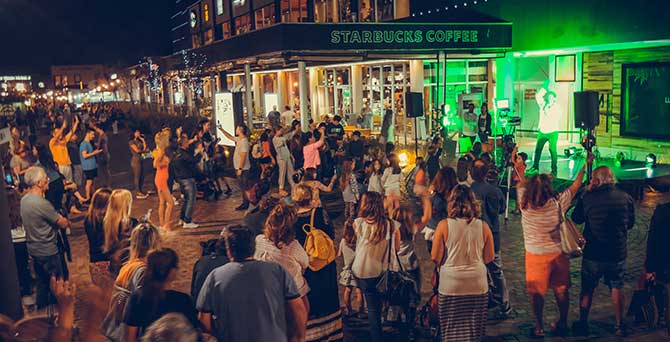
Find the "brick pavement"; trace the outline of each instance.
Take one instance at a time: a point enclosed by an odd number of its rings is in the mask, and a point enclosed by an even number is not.
[[[526,341],[533,324],[528,297],[525,293],[523,240],[519,216],[511,215],[509,223],[503,227],[502,244],[504,266],[515,317],[502,322],[490,323],[487,328],[488,341]],[[178,290],[189,292],[192,266],[200,255],[199,242],[216,237],[224,224],[241,222],[243,214],[233,209],[240,203],[239,194],[234,194],[231,198],[214,202],[197,201],[193,220],[202,224],[201,228],[190,230],[177,228],[175,232],[165,236],[165,245],[176,250],[180,258],[179,276],[173,287]],[[641,269],[644,260],[647,229],[650,217],[656,204],[667,202],[670,196],[663,193],[647,193],[644,201],[638,204],[636,224],[629,234],[627,269],[625,277],[625,291],[628,301]],[[77,284],[79,290],[77,310],[78,319],[84,326],[87,321],[96,321],[98,316],[91,311],[91,302],[103,302],[104,295],[92,299],[92,294],[98,294],[92,289],[88,269],[88,245],[80,221],[74,226],[71,238],[74,261],[70,266],[72,277]],[[650,332],[640,327],[635,327],[632,335],[624,339],[616,338],[613,334],[614,319],[607,288],[602,283],[596,291],[590,317],[592,334],[589,339],[595,341],[669,341],[662,329]],[[419,234],[416,247],[421,263],[423,277],[421,297],[425,300],[431,294],[430,279],[433,268],[423,239]],[[580,259],[571,262],[571,277],[572,283],[569,322],[578,318],[578,304]],[[346,341],[367,341],[366,321],[352,319],[346,323]],[[324,197],[324,204],[335,219],[338,243],[341,233],[341,201],[337,201],[337,194]],[[130,173],[123,167],[128,163],[114,162],[112,186],[129,187],[132,182]],[[157,208],[157,197],[151,196],[148,200],[134,200],[133,217],[140,217],[150,208]],[[557,313],[553,298],[548,297],[545,312],[547,326],[556,319]],[[548,336],[545,341],[577,341],[581,339],[572,337],[561,338]],[[178,206],[172,217],[178,217]],[[101,339],[89,337],[90,342]],[[147,176],[147,185],[153,177]]]

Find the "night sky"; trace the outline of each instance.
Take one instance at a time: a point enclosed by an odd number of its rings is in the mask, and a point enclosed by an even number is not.
[[[173,14],[174,0],[0,0],[0,72],[48,72],[51,65],[84,64],[92,64],[101,63],[113,65],[126,65],[136,62],[143,56],[169,54],[171,41],[170,34],[170,18]]]

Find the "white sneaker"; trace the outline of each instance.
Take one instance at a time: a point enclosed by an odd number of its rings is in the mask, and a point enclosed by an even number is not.
[[[199,227],[199,225],[194,223],[184,223],[183,226],[184,229],[194,229]]]

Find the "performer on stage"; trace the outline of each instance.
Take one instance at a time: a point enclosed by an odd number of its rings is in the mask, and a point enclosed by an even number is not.
[[[462,112],[462,136],[470,138],[471,141],[474,145],[478,131],[477,125],[478,123],[478,116],[475,112],[475,105],[469,102],[467,111]]]
[[[546,143],[549,142],[549,150],[551,157],[551,172],[555,177],[557,173],[557,142],[560,128],[559,121],[561,110],[556,101],[556,93],[547,89],[549,84],[545,82],[542,88],[538,90],[535,96],[540,110],[539,115],[538,133],[533,164],[532,172],[539,172],[539,165],[543,148]]]
[[[478,118],[478,134],[481,142],[484,144],[488,142],[488,137],[492,135],[491,122],[492,118],[488,111],[487,103],[483,103],[481,106],[481,112]]]

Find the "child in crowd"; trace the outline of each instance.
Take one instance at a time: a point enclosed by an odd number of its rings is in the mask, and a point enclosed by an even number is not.
[[[386,205],[389,213],[392,213],[394,209],[399,207],[401,197],[400,186],[401,178],[402,176],[398,158],[396,154],[390,154],[388,158],[389,162],[389,167],[385,169],[382,175],[381,180],[383,186]]]
[[[410,300],[409,307],[403,308],[406,314],[407,322],[407,332],[408,340],[413,340],[413,333],[417,307],[420,301],[420,288],[421,282],[420,267],[418,258],[415,252],[414,236],[416,233],[416,228],[412,210],[406,206],[400,206],[393,211],[392,219],[400,223],[400,228],[395,230],[394,239],[398,258],[403,270],[410,274],[416,283],[416,296]]]
[[[367,191],[376,192],[382,194],[384,193],[384,189],[381,181],[383,170],[381,161],[379,159],[375,159],[372,163],[372,169],[370,175],[368,179],[368,187]]]
[[[358,287],[355,279],[352,273],[351,268],[354,260],[356,244],[356,234],[353,225],[353,218],[346,221],[344,225],[344,231],[342,240],[340,242],[338,256],[342,256],[344,260],[343,268],[340,274],[339,284],[345,287],[343,297],[345,308],[345,315],[350,317],[353,313],[351,297],[353,292],[355,291],[357,300],[359,304],[359,308],[358,312],[364,312],[364,303],[361,291]]]
[[[342,191],[343,199],[345,203],[345,220],[353,220],[356,216],[357,203],[359,199],[359,188],[357,178],[355,172],[354,172],[356,161],[350,157],[346,157],[342,165],[342,173],[339,186]]]

